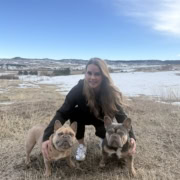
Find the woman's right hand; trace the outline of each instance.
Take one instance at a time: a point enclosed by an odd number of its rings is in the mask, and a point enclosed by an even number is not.
[[[50,151],[48,151],[50,148],[50,142],[51,141],[47,140],[43,142],[42,143],[42,152],[44,157],[48,160],[50,160],[49,153],[48,152]]]

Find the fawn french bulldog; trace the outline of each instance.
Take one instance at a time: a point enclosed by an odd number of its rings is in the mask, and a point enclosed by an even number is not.
[[[54,161],[64,158],[66,158],[67,162],[70,167],[75,167],[75,165],[71,158],[71,156],[72,148],[76,141],[76,137],[75,136],[77,128],[77,122],[73,122],[70,126],[62,126],[62,125],[59,120],[56,120],[54,126],[54,133],[50,136],[49,141],[50,139],[50,146],[48,150],[48,154],[50,158],[50,160],[46,159],[47,158],[43,156],[45,165],[45,176],[50,176],[51,174],[51,162]],[[26,140],[26,164],[30,164],[30,154],[35,144],[39,144],[41,151],[42,140],[44,131],[46,127],[47,126],[42,125],[38,125],[33,127],[28,131],[28,132]]]

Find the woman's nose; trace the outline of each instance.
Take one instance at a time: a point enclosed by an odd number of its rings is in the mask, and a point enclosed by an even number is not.
[[[94,79],[96,78],[96,76],[92,74],[91,78]]]

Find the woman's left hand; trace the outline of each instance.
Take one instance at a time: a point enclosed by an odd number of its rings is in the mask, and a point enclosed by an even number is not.
[[[136,141],[132,138],[130,138],[130,145],[129,154],[132,155],[136,153]]]

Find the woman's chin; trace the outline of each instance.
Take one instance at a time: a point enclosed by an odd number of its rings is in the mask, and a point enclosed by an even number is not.
[[[99,91],[99,86],[89,86],[92,90],[97,91],[95,92]]]
[[[93,89],[95,89],[99,86],[95,85],[89,84],[89,87]]]

